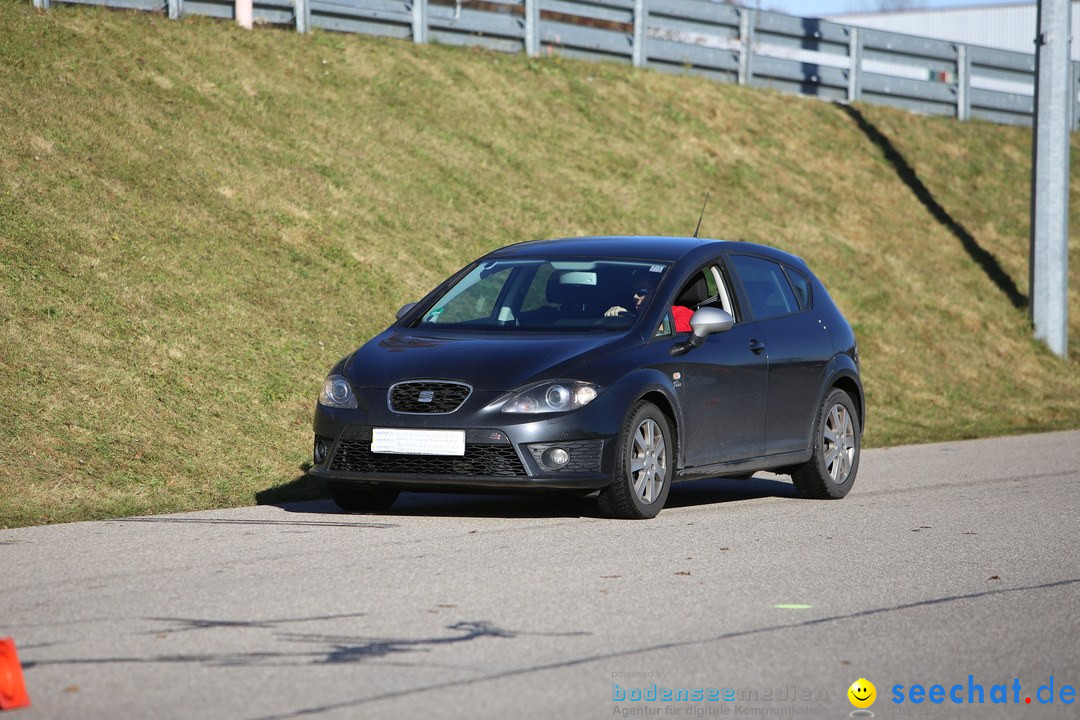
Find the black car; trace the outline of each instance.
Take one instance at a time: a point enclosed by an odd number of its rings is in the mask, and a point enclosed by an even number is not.
[[[841,498],[849,492],[857,474],[865,407],[855,335],[821,283],[800,258],[762,245],[684,237],[595,237],[527,242],[493,251],[456,273],[420,301],[401,308],[395,324],[337,363],[326,379],[316,407],[313,475],[327,479],[334,502],[349,512],[389,509],[401,490],[549,490],[597,492],[601,509],[618,518],[652,518],[664,507],[672,482],[769,470],[791,475],[799,492],[813,498]]]

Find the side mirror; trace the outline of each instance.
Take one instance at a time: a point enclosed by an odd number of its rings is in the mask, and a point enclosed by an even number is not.
[[[696,348],[701,346],[709,335],[729,331],[733,326],[735,321],[732,315],[726,311],[716,307],[704,307],[695,311],[690,320],[692,332],[688,341],[691,346]]]
[[[400,319],[404,316],[416,306],[417,302],[411,302],[404,305],[397,311],[396,315],[396,319]]]

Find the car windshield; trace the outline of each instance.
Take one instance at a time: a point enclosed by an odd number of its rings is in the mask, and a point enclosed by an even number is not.
[[[487,260],[477,264],[428,307],[415,327],[451,327],[455,329],[572,330],[615,330],[629,328],[646,308],[660,279],[669,266],[662,263],[620,260],[538,259]]]

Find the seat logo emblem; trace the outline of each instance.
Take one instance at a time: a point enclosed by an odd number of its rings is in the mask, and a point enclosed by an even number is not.
[[[433,390],[424,390],[419,392],[418,398],[418,402],[425,403],[431,403],[434,399],[435,394]]]

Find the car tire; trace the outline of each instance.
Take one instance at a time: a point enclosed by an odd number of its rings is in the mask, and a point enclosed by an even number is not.
[[[389,509],[397,499],[400,491],[395,488],[357,484],[347,482],[329,481],[328,486],[331,497],[336,504],[344,511],[358,513],[380,512]]]
[[[604,513],[615,518],[628,519],[646,519],[655,517],[665,505],[670,490],[675,461],[675,446],[669,420],[653,403],[642,401],[636,405],[630,413],[616,441],[616,465],[612,483],[599,494],[598,503]]]
[[[853,401],[846,392],[836,387],[827,394],[815,421],[813,440],[813,453],[809,460],[790,473],[796,489],[805,497],[817,499],[838,499],[844,497],[852,488],[858,469],[861,450],[861,429]]]

